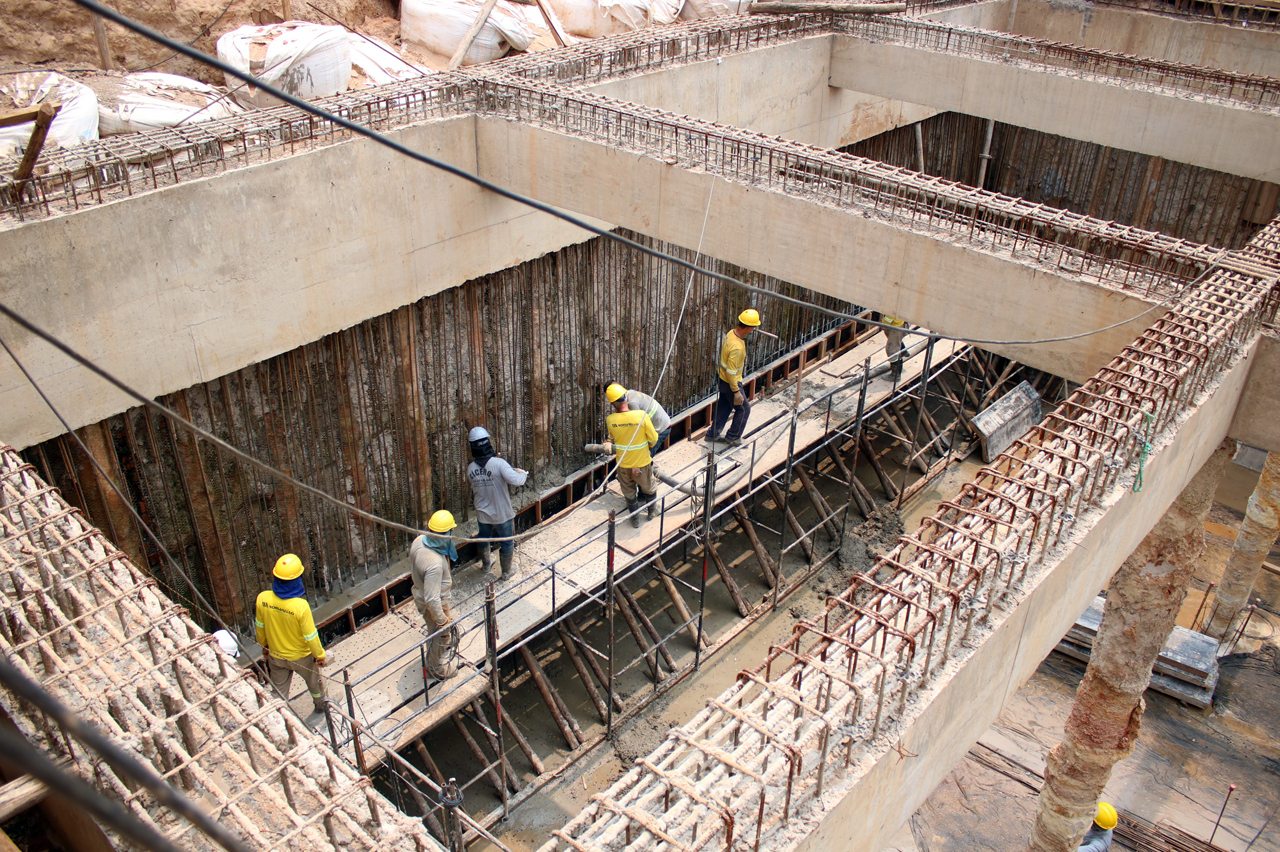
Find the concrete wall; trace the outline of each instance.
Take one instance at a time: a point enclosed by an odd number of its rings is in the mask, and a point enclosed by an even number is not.
[[[1014,0],[986,0],[981,2],[934,11],[921,16],[921,19],[977,28],[1007,32]]]
[[[1229,435],[1247,444],[1273,452],[1280,452],[1280,335],[1273,332],[1261,336],[1247,385],[1236,412]]]
[[[840,147],[931,116],[938,110],[887,98],[829,86],[832,36],[821,36],[790,43],[599,84],[588,89],[603,95],[725,125],[745,128],[825,148]]]
[[[831,85],[996,120],[1041,131],[1270,182],[1280,181],[1280,147],[1272,143],[1280,132],[1280,115],[1176,97],[1134,87],[1111,85],[1058,73],[838,36],[833,47]]]
[[[500,270],[586,238],[586,233],[360,139],[0,232],[0,257],[6,258],[5,302],[147,395],[160,395],[218,377],[483,274]],[[116,414],[135,403],[44,345],[0,322],[6,339],[76,427]],[[0,358],[0,439],[21,449],[63,431],[11,362]],[[476,168],[474,120],[469,117],[418,125],[392,134],[406,144],[472,171]]]
[[[1215,24],[1094,5],[1086,0],[1014,0],[1011,26],[996,27],[1019,34],[1123,53],[1270,77],[1280,77],[1280,32]]]
[[[1150,303],[1116,291],[1062,277],[1045,270],[896,228],[852,211],[836,209],[799,198],[751,188],[596,143],[502,120],[482,119],[477,122],[478,161],[483,176],[537,199],[683,245],[694,245],[706,221],[702,250],[705,254],[912,321],[941,332],[995,339],[1037,339],[1068,335],[1110,325],[1141,314]],[[1079,382],[1089,376],[1160,314],[1153,312],[1134,322],[1077,341],[1031,346],[992,346],[993,351]]]
[[[1214,394],[1184,423],[1172,441],[1147,460],[1143,490],[1139,495],[1126,488],[1114,496],[1104,519],[1077,540],[1025,592],[1020,604],[1002,617],[959,668],[943,674],[934,690],[909,706],[907,724],[897,742],[919,757],[902,757],[885,743],[871,765],[848,783],[852,786],[795,848],[801,852],[879,852],[992,723],[1013,693],[1025,682],[1176,497],[1225,436],[1250,368],[1251,352],[1230,371]]]

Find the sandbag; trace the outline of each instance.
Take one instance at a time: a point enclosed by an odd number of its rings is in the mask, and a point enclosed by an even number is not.
[[[596,38],[639,30],[649,26],[651,11],[649,0],[548,0],[567,32],[587,38]]]
[[[718,16],[730,14],[729,8],[725,3],[718,0],[685,0],[678,18],[683,21],[689,21],[700,20]],[[736,6],[735,0],[730,0]]]
[[[347,90],[351,72],[349,38],[345,28],[300,22],[287,22],[263,26],[242,26],[223,35],[217,40],[217,52],[220,59],[288,93],[304,99],[310,99],[334,94]],[[279,100],[227,74],[227,84],[242,106],[267,107],[278,105]]]
[[[27,72],[15,75],[0,85],[0,110],[6,111],[40,106],[44,102],[57,103],[62,106],[50,127],[45,144],[68,148],[99,139],[97,97],[91,89],[65,76],[51,72]],[[16,156],[26,149],[34,126],[34,121],[0,129],[0,157]]]
[[[445,57],[452,57],[483,5],[482,0],[401,0],[401,38]],[[498,0],[464,57],[463,65],[477,64],[501,57],[510,49],[525,50],[536,37],[526,23],[523,15],[515,11],[506,0]]]
[[[98,95],[99,134],[104,135],[130,133],[228,117],[243,111],[230,96],[214,87],[190,78],[161,72],[141,72],[118,78],[106,78],[111,82],[91,83]]]
[[[397,81],[416,78],[431,73],[430,69],[420,69],[403,58],[390,46],[379,40],[365,38],[357,35],[349,37],[349,45],[351,54],[352,72],[351,86],[355,87],[357,75],[369,85],[375,86]]]

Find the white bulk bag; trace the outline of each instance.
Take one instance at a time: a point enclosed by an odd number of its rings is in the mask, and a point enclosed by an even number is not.
[[[445,57],[452,57],[483,5],[482,0],[401,0],[401,38]],[[524,50],[531,44],[535,36],[520,13],[516,12],[505,0],[498,0],[464,57],[463,64],[468,65],[489,61],[505,55],[509,49]]]
[[[119,80],[111,94],[100,93],[98,108],[100,134],[105,135],[136,132],[233,116],[242,111],[232,97],[205,83],[183,76],[159,72],[143,72],[127,75]]]
[[[649,25],[651,12],[648,0],[548,0],[567,32],[587,38],[595,38],[640,30]]]
[[[240,70],[250,73],[267,83],[303,99],[317,98],[346,91],[350,78],[351,66],[348,33],[341,27],[298,22],[288,22],[263,26],[242,26],[218,38],[217,51],[219,58]],[[244,106],[268,107],[278,105],[278,100],[228,75],[226,79],[236,98]]]
[[[349,38],[353,75],[358,74],[364,77],[370,85],[381,85],[401,80],[411,79],[432,73],[429,69],[420,69],[399,56],[394,49],[380,40],[369,39],[356,35]]]
[[[0,110],[6,111],[40,106],[44,101],[62,105],[50,127],[45,145],[53,143],[65,149],[98,139],[98,102],[95,93],[88,87],[62,75],[51,72],[27,72],[15,75],[0,87]],[[0,157],[14,156],[24,150],[29,142],[34,125],[32,121],[10,127],[0,128]]]
[[[650,25],[663,25],[673,23],[679,18],[686,0],[651,0]]]

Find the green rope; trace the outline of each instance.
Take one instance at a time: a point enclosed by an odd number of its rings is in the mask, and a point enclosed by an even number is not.
[[[1144,480],[1144,473],[1145,463],[1152,449],[1152,446],[1149,441],[1152,418],[1152,414],[1148,412],[1144,412],[1145,426],[1145,434],[1142,443],[1137,475],[1132,489],[1134,493],[1138,493],[1142,491]]]

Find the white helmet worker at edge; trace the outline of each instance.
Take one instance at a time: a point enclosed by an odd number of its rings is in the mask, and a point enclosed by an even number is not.
[[[512,570],[514,542],[509,539],[514,533],[515,512],[510,497],[510,488],[524,486],[528,476],[526,471],[513,467],[494,452],[489,431],[483,425],[470,428],[468,439],[473,458],[466,472],[472,487],[478,522],[478,538],[506,538],[498,544],[500,568],[493,567],[489,544],[480,542],[477,547],[486,575],[497,580]]]

